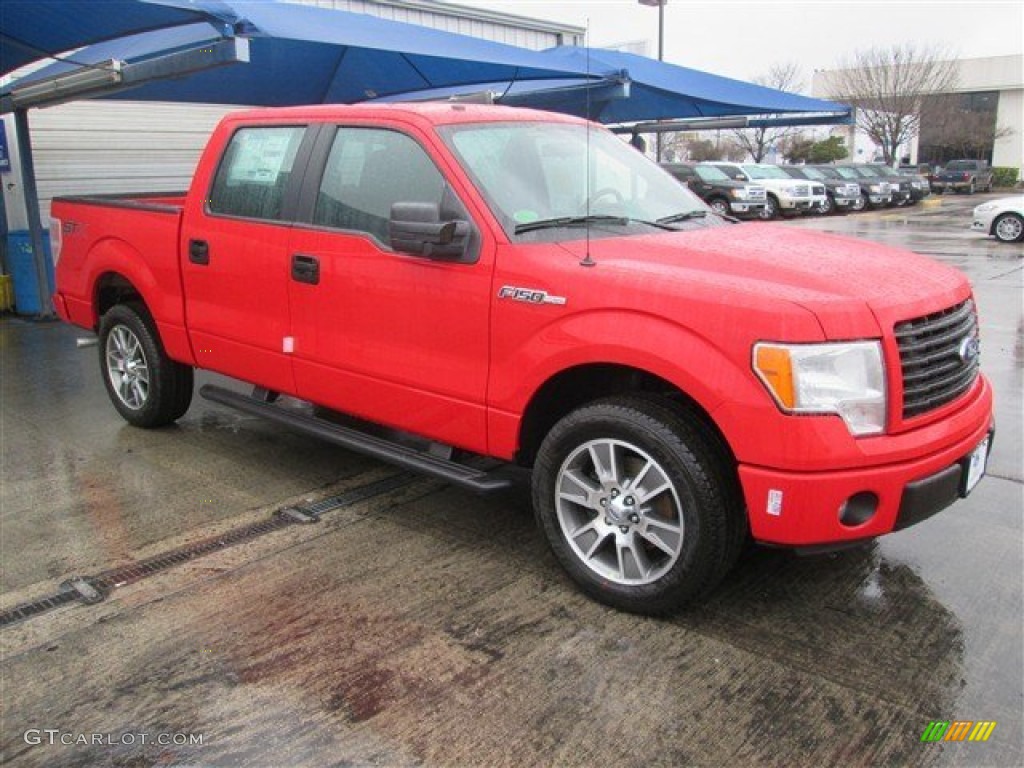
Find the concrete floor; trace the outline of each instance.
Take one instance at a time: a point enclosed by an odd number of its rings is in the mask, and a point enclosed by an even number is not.
[[[522,493],[481,499],[425,478],[325,515],[319,524],[288,527],[117,588],[100,605],[69,605],[2,629],[2,763],[49,766],[515,765],[1024,765],[1024,680],[1022,517],[1022,246],[1002,246],[963,230],[977,197],[947,197],[926,207],[785,224],[849,233],[926,252],[964,269],[975,283],[984,328],[983,364],[997,391],[999,430],[987,477],[969,499],[927,522],[856,551],[810,559],[772,550],[753,550],[707,603],[669,620],[650,620],[614,612],[581,597],[548,553]],[[3,465],[0,492],[1,610],[48,593],[69,576],[93,574],[264,519],[283,504],[324,497],[396,474],[396,470],[198,401],[177,427],[147,433],[125,425],[109,405],[97,372],[96,349],[75,351],[73,328],[5,319],[0,324]],[[988,743],[921,744],[920,735],[931,720],[997,721]],[[157,744],[158,734],[201,740],[202,744]]]

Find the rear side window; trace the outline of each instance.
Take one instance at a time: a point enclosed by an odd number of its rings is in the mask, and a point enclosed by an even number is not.
[[[276,220],[281,219],[283,196],[292,172],[293,164],[305,130],[304,126],[290,127],[262,127],[242,128],[233,135],[218,170],[210,196],[209,209],[211,213],[259,219]]]
[[[406,135],[391,130],[362,128],[338,128],[327,162],[316,203],[313,223],[322,226],[365,233],[384,243],[388,242],[388,222],[393,204],[397,202],[413,202],[442,204],[445,192],[445,181],[437,167],[418,143]]]

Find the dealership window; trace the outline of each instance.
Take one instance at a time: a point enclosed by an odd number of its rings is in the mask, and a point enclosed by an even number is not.
[[[421,146],[407,135],[391,130],[359,128],[340,128],[335,137],[321,183],[314,213],[313,224],[365,233],[384,243],[388,242],[388,222],[393,204],[397,202],[420,202],[441,205],[445,189],[444,178]]]
[[[297,127],[264,127],[242,128],[233,135],[220,165],[210,194],[209,211],[218,214],[272,220],[280,220],[284,194],[305,128]]]

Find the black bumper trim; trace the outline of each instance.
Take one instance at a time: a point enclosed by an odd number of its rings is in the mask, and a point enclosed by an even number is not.
[[[917,481],[907,484],[904,490],[897,518],[893,530],[901,530],[929,518],[951,505],[960,498],[960,483],[963,470],[961,464],[957,463],[935,474]]]

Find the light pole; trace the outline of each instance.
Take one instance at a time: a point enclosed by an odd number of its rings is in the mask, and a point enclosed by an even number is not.
[[[658,60],[663,62],[664,46],[664,8],[669,0],[637,0],[642,6],[658,6]],[[662,156],[662,135],[660,131],[656,135],[656,161],[660,163]]]

